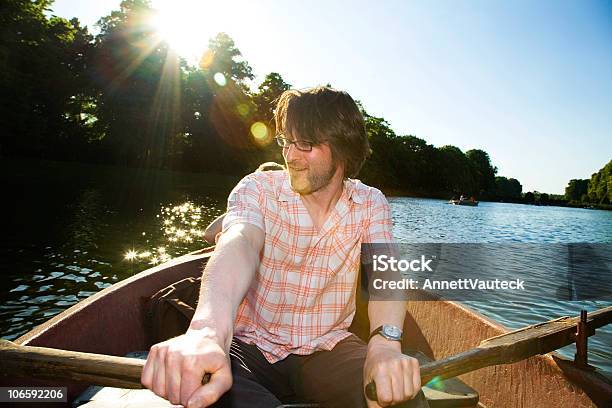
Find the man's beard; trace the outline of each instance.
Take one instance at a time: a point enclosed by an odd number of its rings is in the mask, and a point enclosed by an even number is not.
[[[291,176],[291,170],[289,170],[291,181],[291,186],[294,191],[302,195],[309,194],[313,193],[322,189],[328,185],[335,174],[338,167],[337,163],[333,163],[326,169],[321,170],[313,172],[311,167],[309,170],[307,176],[308,186],[300,186],[296,184]]]

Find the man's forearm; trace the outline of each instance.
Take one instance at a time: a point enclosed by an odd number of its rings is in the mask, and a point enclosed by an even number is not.
[[[233,324],[235,320],[238,308],[253,280],[259,261],[260,240],[259,233],[252,228],[248,229],[234,228],[224,233],[219,242],[204,271],[198,304],[190,325],[190,330],[201,330],[204,335],[216,337],[219,343],[223,345],[228,349],[233,333]]]

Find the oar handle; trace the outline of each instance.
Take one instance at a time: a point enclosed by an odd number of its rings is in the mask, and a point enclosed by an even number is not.
[[[430,381],[437,375],[436,372],[442,370],[436,370],[435,362],[426,364],[420,367],[420,372],[421,384],[424,385]],[[365,390],[365,394],[368,399],[372,401],[377,401],[376,383],[373,381],[366,385]]]
[[[369,383],[368,383],[365,388],[365,393],[367,398],[372,401],[377,401],[378,397],[377,399],[376,385],[374,381],[373,381]]]
[[[0,339],[0,375],[5,375],[17,378],[27,378],[66,379],[98,385],[122,388],[137,389],[143,388],[140,380],[145,361],[141,359],[113,356],[40,347],[27,346],[19,345],[4,339]],[[202,380],[202,384],[206,384],[210,379],[210,374],[205,374]]]

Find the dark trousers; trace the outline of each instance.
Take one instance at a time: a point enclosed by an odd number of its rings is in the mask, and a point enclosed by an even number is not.
[[[319,402],[322,408],[355,408],[366,407],[363,379],[363,367],[368,346],[356,336],[352,335],[335,346],[334,350],[317,352],[306,356],[291,355],[276,363],[270,364],[256,346],[246,344],[236,339],[232,341],[230,352],[233,380],[233,387],[213,406],[217,408],[273,408],[285,403],[306,402]],[[415,399],[395,406],[405,408],[427,408],[428,404],[421,391]]]

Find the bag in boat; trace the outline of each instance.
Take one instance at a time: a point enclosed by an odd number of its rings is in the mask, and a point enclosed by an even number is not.
[[[190,277],[176,282],[169,286],[162,289],[151,297],[146,308],[147,323],[150,339],[153,344],[164,341],[170,338],[178,336],[185,333],[194,314],[198,299],[201,282],[201,278]]]

